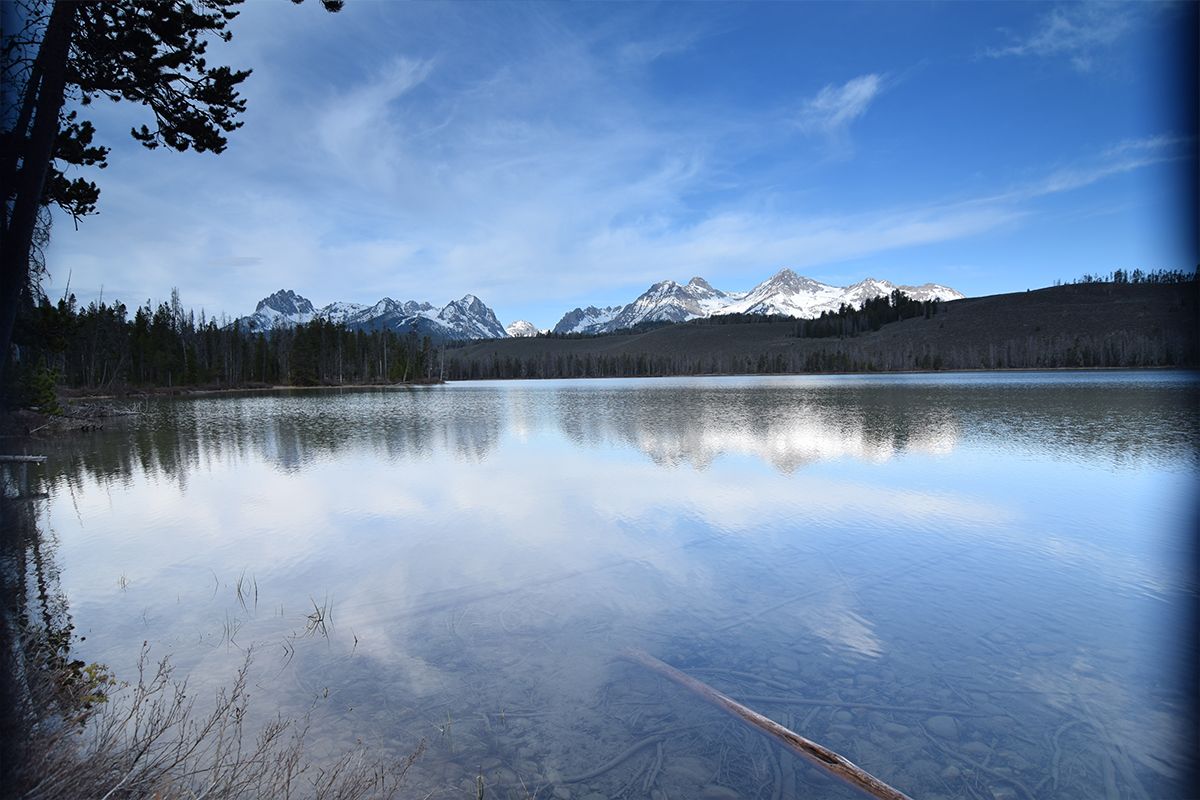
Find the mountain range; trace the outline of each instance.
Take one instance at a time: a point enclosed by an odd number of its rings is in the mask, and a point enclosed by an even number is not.
[[[825,311],[836,311],[843,303],[857,307],[865,301],[898,290],[917,300],[961,300],[965,295],[949,287],[928,283],[918,286],[896,285],[888,281],[869,278],[846,287],[831,286],[783,269],[745,293],[718,290],[698,276],[683,284],[668,280],[656,283],[634,300],[622,306],[576,308],[566,313],[552,329],[555,334],[592,334],[607,333],[655,322],[677,322],[723,314],[767,314],[813,319]],[[399,302],[386,297],[371,306],[338,301],[317,309],[310,301],[291,290],[280,290],[260,301],[253,314],[240,318],[234,323],[251,332],[264,332],[320,319],[354,330],[385,330],[429,336],[435,341],[487,339],[536,336],[541,330],[521,319],[503,327],[491,308],[471,293],[438,309],[430,303],[410,300]]]
[[[800,318],[815,318],[825,311],[837,311],[843,303],[858,308],[865,300],[890,294],[897,289],[916,300],[953,300],[965,298],[963,294],[949,287],[931,283],[918,286],[897,285],[885,280],[869,278],[846,287],[828,285],[797,274],[789,269],[783,269],[747,292],[727,292],[715,288],[702,278],[696,276],[683,285],[671,280],[658,282],[629,304],[618,307],[575,309],[565,314],[552,330],[559,334],[580,333],[585,334],[608,333],[650,322],[679,322],[697,318],[734,313],[776,315]]]
[[[264,332],[280,328],[288,328],[319,319],[356,331],[391,330],[395,332],[429,335],[434,341],[504,338],[510,335],[500,323],[492,310],[474,295],[469,294],[438,309],[429,302],[408,301],[400,302],[385,297],[371,306],[345,302],[335,302],[318,309],[307,299],[290,290],[280,290],[258,302],[254,313],[238,319],[235,323],[248,332]]]

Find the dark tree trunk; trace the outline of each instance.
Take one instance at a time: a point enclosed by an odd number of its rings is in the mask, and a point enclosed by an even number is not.
[[[13,330],[22,294],[29,285],[32,239],[59,128],[59,117],[64,101],[67,67],[75,10],[75,3],[59,1],[54,5],[37,58],[40,85],[36,93],[26,92],[26,102],[35,102],[32,130],[23,144],[20,169],[11,188],[12,206],[5,210],[7,216],[3,241],[0,245],[0,382],[10,354]],[[21,115],[26,116],[29,109],[22,109]]]

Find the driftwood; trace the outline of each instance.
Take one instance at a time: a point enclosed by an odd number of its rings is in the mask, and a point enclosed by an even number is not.
[[[747,694],[738,693],[745,701],[769,703],[783,705],[794,705],[833,708],[874,710],[895,713],[906,713],[926,715],[945,715],[963,718],[994,716],[987,713],[928,707],[892,705],[846,701],[834,699],[809,699],[786,696]]]
[[[803,737],[762,715],[740,704],[709,686],[641,650],[629,649],[622,653],[623,657],[647,668],[698,694],[704,699],[761,732],[775,739],[789,749],[838,778],[870,796],[884,800],[912,800],[908,796],[871,775],[847,759],[823,746]]]

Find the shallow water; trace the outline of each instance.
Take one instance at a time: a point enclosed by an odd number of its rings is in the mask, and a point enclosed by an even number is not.
[[[1184,615],[1194,595],[1191,544],[1200,421],[1200,387],[1194,374],[1108,372],[469,383],[415,389],[285,392],[149,402],[140,420],[62,443],[48,464],[43,527],[56,543],[60,582],[80,637],[73,655],[131,675],[144,640],[206,687],[228,682],[250,647],[254,653],[252,702],[259,713],[311,714],[315,751],[336,752],[362,740],[381,752],[408,753],[422,737],[429,747],[409,779],[416,796],[473,797],[479,773],[494,797],[518,790],[544,797],[849,797],[851,791],[663,679],[617,657],[624,648],[639,647],[831,748],[914,797],[1182,797],[1188,703],[1178,672],[1196,656],[1185,650]],[[644,741],[631,756],[594,777],[587,774]]]

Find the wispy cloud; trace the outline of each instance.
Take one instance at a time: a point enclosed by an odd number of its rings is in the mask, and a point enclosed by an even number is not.
[[[1189,152],[1183,148],[1194,148],[1195,140],[1189,137],[1162,134],[1153,136],[1123,140],[1105,150],[1105,158],[1116,158],[1133,154],[1152,154],[1158,156],[1174,156],[1185,155]]]
[[[641,66],[663,58],[689,51],[700,37],[696,32],[680,31],[654,37],[626,42],[619,47],[617,52],[620,63],[629,66]]]
[[[362,83],[345,93],[331,89],[319,104],[315,127],[318,140],[340,170],[377,178],[387,173],[391,165],[388,159],[392,144],[399,138],[395,121],[403,111],[396,106],[402,97],[426,80],[433,66],[430,61],[396,57]]]
[[[883,76],[873,73],[856,77],[839,86],[830,84],[822,88],[815,96],[804,103],[797,120],[799,127],[806,132],[817,133],[832,137],[841,136],[852,122],[862,116],[883,88]]]
[[[1127,139],[1106,148],[1101,152],[1085,158],[1074,164],[1056,167],[1043,176],[1001,193],[980,198],[979,202],[1022,202],[1049,195],[1081,189],[1113,176],[1159,164],[1194,157],[1190,148],[1193,139],[1167,135],[1158,135],[1136,139]]]
[[[1113,44],[1136,26],[1138,9],[1135,3],[1081,2],[1055,8],[1042,16],[1035,29],[1005,46],[986,49],[985,55],[994,58],[1031,56],[1067,58],[1075,69],[1085,73],[1092,69],[1099,52]]]
[[[294,288],[319,304],[335,300],[373,302],[383,295],[442,303],[473,291],[503,318],[559,313],[577,303],[618,301],[656,279],[701,274],[728,288],[745,288],[781,265],[810,268],[818,278],[843,262],[1013,228],[1037,212],[1039,198],[1081,189],[1112,176],[1178,157],[1190,143],[1166,136],[1124,140],[1075,162],[1070,143],[1029,152],[960,154],[956,163],[989,175],[1026,174],[1021,186],[978,183],[969,195],[956,176],[925,179],[919,170],[942,123],[903,117],[888,120],[890,153],[851,161],[821,156],[844,154],[880,96],[903,88],[895,73],[849,66],[837,74],[856,78],[829,84],[800,100],[784,85],[745,101],[725,69],[694,77],[663,61],[708,41],[645,24],[608,25],[600,35],[557,5],[490,6],[355,4],[333,17],[308,4],[281,12],[266,4],[250,4],[245,15],[254,52],[231,55],[231,64],[270,65],[247,80],[248,122],[221,157],[143,152],[123,135],[135,121],[126,104],[94,106],[98,130],[113,134],[113,167],[103,175],[102,213],[75,232],[68,224],[55,229],[51,267],[58,290],[70,271],[77,291],[91,285],[134,301],[163,296],[176,284],[189,304],[242,314],[275,288]],[[886,161],[901,152],[918,167],[895,170]],[[931,173],[946,172],[937,152]],[[281,17],[289,36],[275,35]]]

